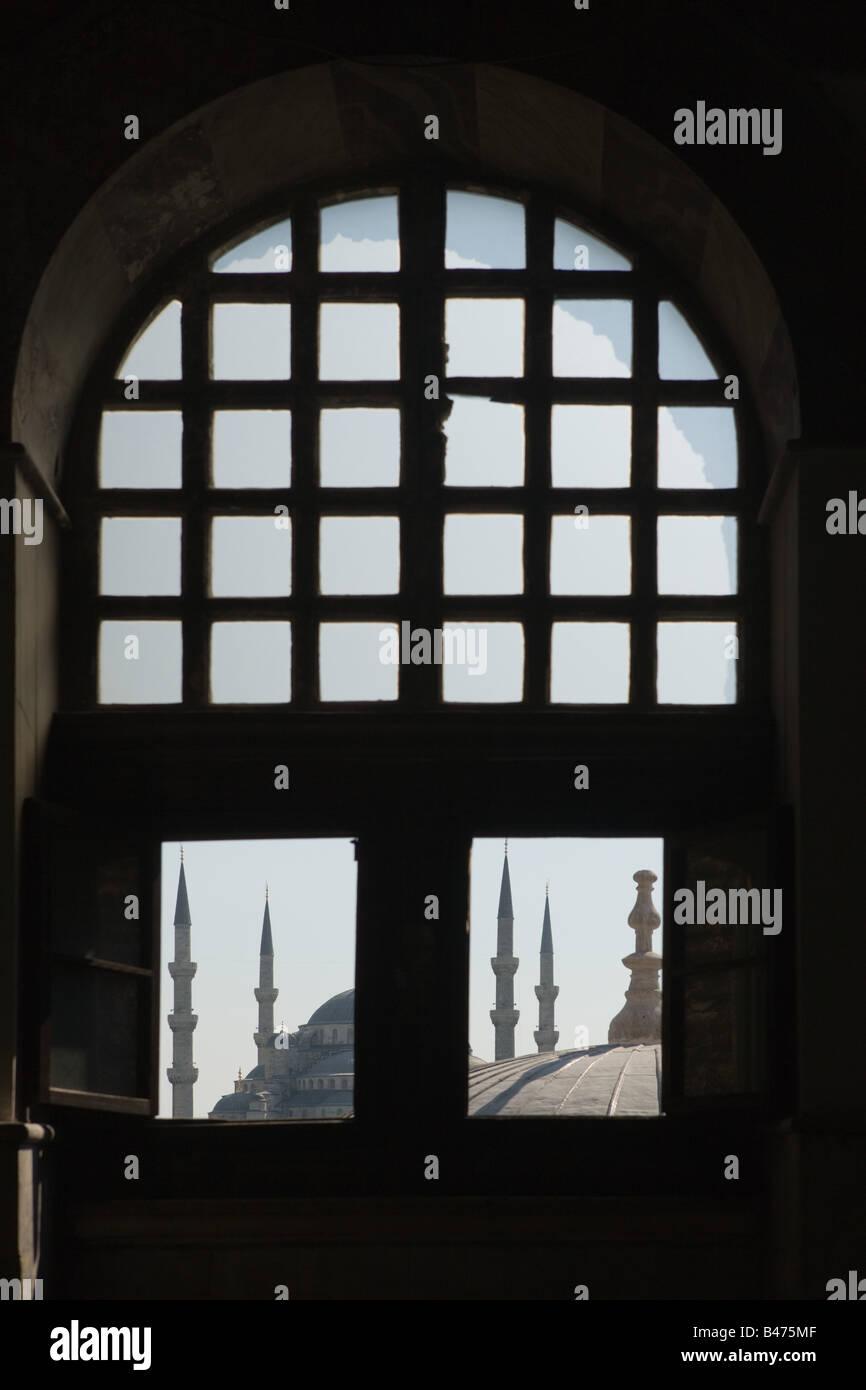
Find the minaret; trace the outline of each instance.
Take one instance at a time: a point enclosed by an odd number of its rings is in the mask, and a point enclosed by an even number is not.
[[[539,1052],[554,1052],[559,1035],[554,1026],[554,1004],[560,989],[554,985],[554,974],[552,933],[549,904],[549,888],[546,887],[545,904],[540,950],[540,983],[534,989],[539,1002],[539,1023],[538,1030],[534,1032],[534,1038]]]
[[[259,1005],[258,1016],[258,1029],[253,1038],[258,1050],[258,1062],[264,1069],[265,1076],[270,1077],[273,1058],[274,1015],[273,1006],[279,991],[273,987],[273,964],[274,956],[269,909],[269,893],[266,885],[266,895],[260,949],[260,970],[259,987],[253,991]]]
[[[190,941],[191,923],[183,859],[182,849],[174,923],[175,935],[175,960],[167,966],[174,983],[174,1006],[167,1019],[173,1034],[173,1065],[167,1069],[167,1075],[172,1087],[172,1118],[193,1118],[193,1086],[199,1074],[192,1061],[192,1036],[199,1018],[191,1012],[191,982],[198,965],[190,960]]]
[[[491,959],[491,965],[496,978],[496,1006],[489,1014],[495,1030],[495,1060],[513,1058],[515,1054],[514,1033],[520,1012],[514,1008],[514,977],[519,961],[513,955],[513,912],[506,840],[498,911],[497,956]]]
[[[651,870],[640,870],[632,876],[637,885],[637,900],[628,919],[628,925],[636,932],[635,952],[623,958],[623,964],[631,969],[631,979],[625,995],[626,1004],[610,1023],[608,1038],[609,1043],[623,1045],[650,1044],[661,1041],[661,995],[658,977],[663,958],[652,949],[652,935],[661,920],[652,900],[652,886],[658,877]]]

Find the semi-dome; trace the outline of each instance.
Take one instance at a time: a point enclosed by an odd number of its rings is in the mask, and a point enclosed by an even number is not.
[[[349,1024],[354,1022],[354,988],[333,996],[316,1010],[308,1021],[308,1025],[321,1024]]]
[[[246,1113],[252,1102],[258,1099],[256,1093],[238,1092],[223,1096],[213,1107],[212,1115],[223,1115],[238,1112]]]
[[[350,1049],[345,1049],[336,1053],[332,1053],[315,1064],[305,1071],[305,1075],[311,1077],[326,1077],[334,1075],[342,1075],[354,1072],[354,1052]]]

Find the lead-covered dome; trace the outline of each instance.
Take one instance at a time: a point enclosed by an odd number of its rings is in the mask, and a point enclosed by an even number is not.
[[[354,988],[333,996],[316,1010],[308,1021],[308,1025],[321,1024],[349,1024],[354,1022]]]

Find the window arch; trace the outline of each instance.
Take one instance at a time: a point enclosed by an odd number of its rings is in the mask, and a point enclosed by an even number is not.
[[[762,637],[750,629],[758,481],[749,415],[714,333],[698,323],[676,278],[648,248],[615,246],[539,188],[469,185],[444,177],[420,189],[410,180],[301,193],[253,227],[213,232],[182,258],[167,295],[125,352],[116,334],[80,422],[82,502],[100,543],[73,567],[69,599],[90,613],[90,660],[70,681],[72,704],[287,705],[296,710],[371,702],[431,710],[486,702],[542,710],[552,707],[752,704],[755,689],[741,679]]]

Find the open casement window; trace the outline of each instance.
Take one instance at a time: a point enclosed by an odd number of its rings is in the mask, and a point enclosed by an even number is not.
[[[26,850],[25,911],[32,927],[24,935],[34,945],[25,965],[33,1029],[26,1042],[31,1101],[150,1115],[157,1113],[158,932],[159,860],[147,838],[125,833],[94,817],[33,801],[27,803],[25,821]]]
[[[784,1103],[785,1079],[779,1064],[786,1051],[785,1013],[780,1009],[794,928],[785,825],[768,814],[740,818],[714,827],[699,827],[665,837],[665,954],[663,1004],[663,1111],[670,1114],[724,1108],[751,1110]],[[683,888],[692,893],[692,921],[684,920]],[[711,894],[721,889],[725,905]],[[742,890],[757,890],[749,901]],[[788,1017],[791,1010],[790,993],[786,992]]]

